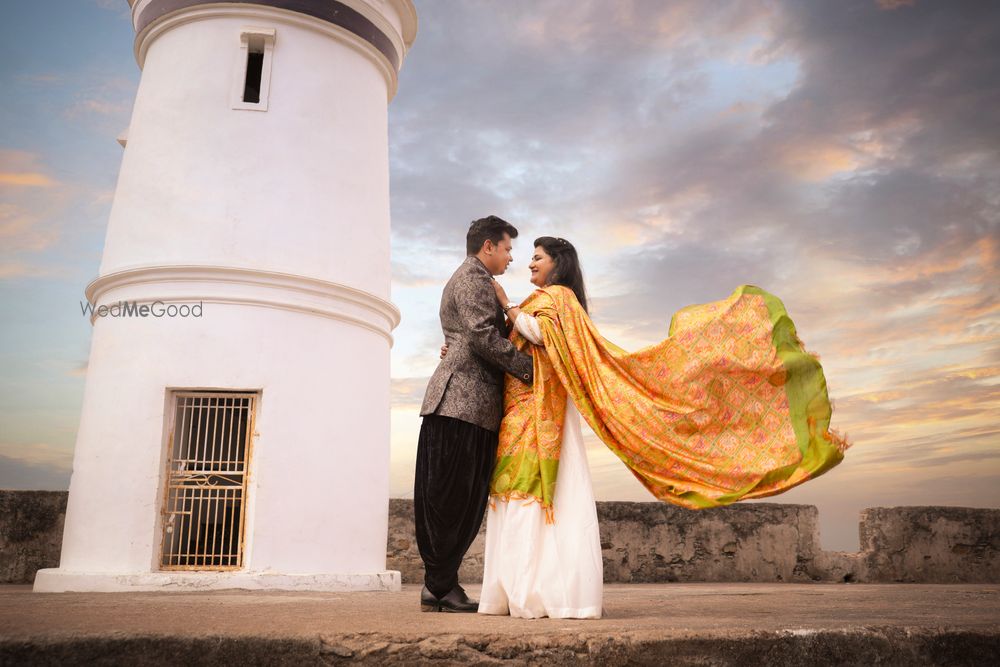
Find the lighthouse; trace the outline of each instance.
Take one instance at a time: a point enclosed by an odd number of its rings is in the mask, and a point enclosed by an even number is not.
[[[177,590],[234,588],[304,590],[399,590],[399,573],[385,570],[389,480],[389,353],[399,314],[391,302],[387,107],[396,90],[398,72],[415,37],[417,20],[411,0],[130,0],[137,61],[142,73],[129,126],[119,139],[124,151],[98,277],[87,287],[85,308],[93,323],[92,342],[72,473],[60,565],[36,573],[35,591]]]

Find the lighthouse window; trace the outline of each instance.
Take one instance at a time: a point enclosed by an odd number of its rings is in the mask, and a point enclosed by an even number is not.
[[[264,55],[262,51],[258,52],[250,51],[248,54],[248,58],[244,88],[243,101],[247,103],[252,103],[256,104],[260,102],[260,88]]]
[[[269,28],[245,28],[240,32],[239,48],[232,85],[232,109],[259,111],[267,111],[268,107],[269,89],[276,30]]]

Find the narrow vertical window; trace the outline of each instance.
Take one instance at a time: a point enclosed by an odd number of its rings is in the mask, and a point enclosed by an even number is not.
[[[264,55],[262,50],[258,52],[251,50],[248,55],[244,88],[243,101],[247,103],[259,104],[260,100],[260,87]]]
[[[266,111],[268,107],[272,57],[276,30],[268,28],[243,28],[240,33],[240,48],[235,68],[236,74],[233,80],[232,109]]]

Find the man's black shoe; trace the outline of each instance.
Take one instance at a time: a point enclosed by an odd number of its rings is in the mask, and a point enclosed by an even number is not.
[[[477,613],[479,605],[477,601],[469,599],[465,591],[460,585],[456,585],[450,592],[443,597],[439,599],[440,610],[447,612],[472,613]]]
[[[421,611],[434,611],[458,613],[474,613],[478,611],[478,602],[469,599],[460,585],[456,585],[450,592],[441,598],[436,598],[425,586],[421,592]]]
[[[422,588],[420,597],[421,609],[422,612],[440,611],[440,603],[438,598],[432,593],[429,590],[426,585]]]

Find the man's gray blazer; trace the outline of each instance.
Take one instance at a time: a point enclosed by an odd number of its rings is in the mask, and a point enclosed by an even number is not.
[[[450,278],[443,291],[439,315],[448,350],[429,381],[421,411],[421,416],[433,414],[455,418],[495,432],[499,430],[503,409],[504,372],[530,385],[533,379],[532,358],[516,349],[506,337],[506,326],[503,311],[496,298],[491,274],[478,258],[470,255]]]

